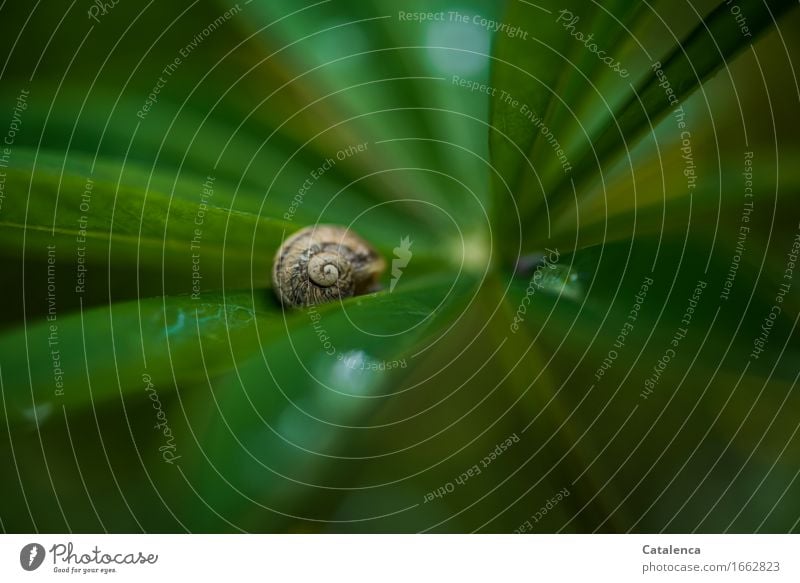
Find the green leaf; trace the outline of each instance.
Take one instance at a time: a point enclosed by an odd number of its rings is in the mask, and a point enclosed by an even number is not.
[[[704,476],[723,448],[716,441],[729,445],[729,464],[740,468],[762,435],[769,416],[774,433],[788,439],[797,425],[787,417],[772,417],[791,396],[786,389],[795,381],[798,346],[791,341],[794,316],[780,316],[769,340],[775,348],[767,358],[749,356],[776,289],[770,282],[756,283],[752,273],[739,272],[735,292],[727,299],[720,298],[727,262],[717,257],[705,273],[703,261],[692,260],[707,248],[705,242],[693,241],[687,249],[671,242],[662,244],[641,238],[635,243],[608,244],[601,248],[584,250],[563,259],[583,271],[588,289],[584,300],[574,301],[533,291],[525,279],[512,283],[508,304],[510,313],[522,316],[521,332],[528,332],[539,354],[547,355],[547,363],[536,367],[537,380],[526,397],[537,425],[546,425],[548,413],[562,419],[569,416],[569,425],[563,429],[570,443],[570,456],[564,461],[576,481],[573,491],[587,498],[587,508],[559,526],[570,532],[575,527],[613,531],[637,525],[647,531],[649,520],[678,531],[692,523],[702,502],[695,499],[677,514],[677,508],[657,509],[663,515],[646,515],[651,509],[639,490],[652,483],[672,486],[677,490],[694,482],[698,471]],[[762,422],[744,423],[750,406]],[[742,422],[747,429],[734,435],[728,430]],[[609,488],[609,473],[618,468],[613,489]],[[615,435],[622,425],[626,440]],[[615,514],[624,502],[626,515]],[[601,516],[604,522],[593,523],[593,516]],[[527,295],[527,309],[519,311]],[[692,432],[689,427],[702,427],[701,432]],[[787,457],[781,469],[789,471]],[[725,528],[713,523],[711,531]],[[657,258],[657,270],[650,271]]]
[[[432,322],[444,319],[435,312],[459,301],[472,278],[427,280],[409,276],[391,293],[386,291],[308,310],[282,311],[266,289],[245,293],[206,294],[201,298],[177,296],[122,302],[65,315],[58,313],[58,296],[47,297],[48,318],[0,334],[0,362],[5,382],[6,406],[11,417],[20,419],[40,409],[51,411],[59,405],[81,407],[141,391],[143,374],[163,390],[171,391],[211,379],[248,359],[265,346],[281,345],[285,351],[308,351],[296,367],[280,361],[273,377],[286,383],[297,377],[297,367],[305,363],[323,378],[331,378],[330,369],[355,371],[341,379],[340,391],[354,390],[354,378],[372,379],[371,371],[360,372],[363,365],[401,355],[412,344],[427,336]],[[42,362],[43,366],[30,366],[29,362]]]
[[[269,285],[272,258],[285,233],[298,228],[290,222],[231,211],[213,205],[214,180],[205,184],[198,201],[192,203],[157,192],[143,190],[70,172],[61,173],[47,165],[31,174],[29,170],[15,167],[7,170],[5,180],[6,197],[0,216],[0,253],[9,259],[47,263],[58,276],[57,289],[65,295],[82,294],[89,287],[102,294],[108,290],[110,281],[114,282],[117,299],[164,293],[187,293],[218,289],[225,285],[232,288],[265,287]],[[42,277],[56,275],[40,271]]]
[[[531,221],[530,211],[542,203],[548,184],[538,184],[528,190],[522,190],[526,177],[557,164],[560,173],[570,172],[573,164],[564,153],[571,144],[563,143],[562,128],[574,113],[569,109],[587,91],[586,84],[603,65],[564,29],[558,20],[567,18],[567,13],[578,15],[584,26],[593,32],[598,46],[613,46],[625,32],[616,19],[621,18],[623,24],[633,18],[642,7],[628,2],[613,2],[606,8],[589,1],[581,2],[574,8],[559,14],[563,7],[555,2],[531,3],[516,0],[509,3],[504,21],[522,31],[522,35],[499,35],[496,41],[492,66],[491,85],[493,89],[490,120],[493,127],[489,135],[492,160],[502,178],[494,181],[494,216],[502,231],[510,228],[512,233],[519,231],[518,221],[522,218],[522,229]],[[505,254],[515,247],[516,241],[505,241]],[[584,108],[592,114],[597,109]],[[515,215],[518,207],[520,218]]]
[[[595,3],[585,2],[564,14],[552,3],[537,4],[551,11],[549,15],[523,2],[512,2],[506,20],[537,32],[533,40],[499,38],[492,82],[499,89],[493,101],[492,121],[497,131],[490,136],[493,160],[502,171],[521,214],[523,250],[533,250],[532,237],[541,240],[549,236],[552,220],[559,220],[586,188],[602,185],[609,164],[617,159],[673,107],[664,92],[663,80],[650,65],[660,57],[661,69],[680,103],[737,53],[749,45],[726,3],[721,3],[678,44],[665,51],[661,45],[648,59],[643,59],[642,46],[631,54],[629,35],[637,35],[638,10],[628,2],[602,9]],[[755,39],[794,4],[784,0],[768,8],[759,0],[753,0],[740,7],[747,15],[750,32]],[[498,223],[508,229],[517,230],[515,213],[508,212],[510,199],[505,184],[495,184]],[[601,62],[585,43],[592,43],[622,64],[629,63],[626,78]],[[506,243],[506,255],[513,254],[516,242]],[[631,32],[622,28],[630,24]],[[584,40],[591,33],[592,41]]]
[[[202,300],[194,301],[186,297],[151,298],[133,302],[120,302],[67,315],[58,315],[57,296],[51,298],[53,310],[47,319],[5,332],[0,337],[5,404],[11,419],[34,421],[34,416],[57,412],[62,405],[70,409],[99,405],[115,397],[122,399],[144,390],[143,376],[166,392],[228,369],[231,363],[230,346],[236,345],[242,358],[257,349],[255,329],[256,312],[245,303]],[[198,349],[201,336],[209,356],[202,368]]]
[[[657,64],[679,101],[688,95],[750,44],[743,39],[741,27],[731,13],[728,3],[721,2],[717,8],[695,27],[687,37]],[[587,155],[581,156],[574,173],[576,181],[595,164],[602,165],[620,151],[626,142],[631,143],[649,128],[649,124],[656,121],[670,110],[670,102],[665,95],[663,84],[664,79],[654,71],[640,82],[635,92],[614,115],[613,119],[595,136],[593,149],[599,162],[594,161]],[[789,0],[777,0],[768,6],[762,0],[745,0],[736,3],[741,12],[747,15],[748,28],[754,39],[775,25],[775,20],[797,4]]]
[[[279,314],[272,329],[273,341],[265,336],[269,331],[262,328],[262,347],[260,353],[248,359],[238,359],[230,374],[209,379],[194,391],[180,395],[188,426],[176,434],[183,445],[181,469],[209,506],[196,516],[198,530],[255,530],[267,525],[280,530],[318,530],[334,502],[364,462],[358,451],[369,445],[363,441],[364,429],[373,413],[402,394],[405,380],[444,333],[461,305],[474,291],[474,279],[441,277],[404,286],[402,279],[394,292],[354,298],[340,305],[326,305],[298,313],[284,323]],[[197,505],[193,499],[182,499],[177,504],[188,509]]]

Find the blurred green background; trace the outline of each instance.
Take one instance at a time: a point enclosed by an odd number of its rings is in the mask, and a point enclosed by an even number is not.
[[[0,4],[0,253],[4,261],[0,326],[0,500],[0,527],[5,532],[786,532],[800,529],[800,428],[797,247],[800,231],[797,55],[800,13],[786,0],[612,2],[328,1],[42,2]],[[274,252],[289,233],[313,223],[345,224],[375,245],[390,265],[379,292],[308,310],[284,311],[272,296],[270,274]],[[392,258],[406,236],[414,253],[390,292]],[[602,60],[601,53],[625,65],[626,77]]]

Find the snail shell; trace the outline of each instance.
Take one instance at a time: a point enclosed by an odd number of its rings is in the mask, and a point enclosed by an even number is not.
[[[276,254],[273,266],[273,284],[276,295],[283,305],[295,307],[316,305],[368,292],[376,286],[378,278],[385,268],[385,261],[365,240],[344,227],[332,225],[315,225],[298,231],[286,239]]]

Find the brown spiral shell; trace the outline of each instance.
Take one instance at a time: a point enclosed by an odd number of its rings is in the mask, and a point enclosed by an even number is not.
[[[341,299],[371,291],[376,286],[378,278],[385,268],[385,261],[365,240],[344,227],[333,225],[315,225],[300,230],[287,238],[282,244],[275,257],[272,276],[275,294],[283,305],[293,307],[310,306]]]

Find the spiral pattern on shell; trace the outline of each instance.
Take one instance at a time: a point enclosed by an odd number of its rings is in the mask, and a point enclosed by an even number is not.
[[[378,278],[385,268],[385,261],[365,240],[344,227],[332,225],[315,225],[300,230],[287,238],[277,252],[273,267],[273,284],[276,295],[283,305],[294,307],[310,306],[341,299],[371,291],[376,286]]]

